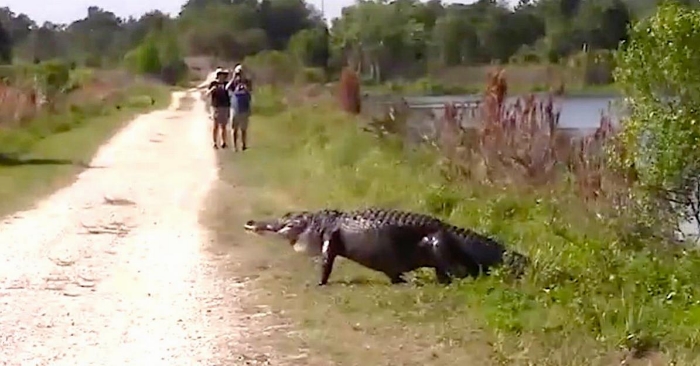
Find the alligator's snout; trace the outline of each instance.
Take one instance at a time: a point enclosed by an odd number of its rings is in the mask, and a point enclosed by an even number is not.
[[[288,240],[293,245],[299,240],[309,225],[309,221],[304,216],[287,214],[281,218],[257,221],[255,220],[250,220],[245,223],[244,228],[247,231],[258,234],[271,233],[278,235]]]
[[[287,233],[291,229],[288,224],[288,223],[277,220],[261,221],[249,220],[244,224],[244,229],[255,233],[268,232],[276,233],[283,235]]]
[[[274,231],[269,223],[254,221],[256,220],[250,220],[245,223],[244,228],[246,231],[250,231],[256,233],[263,231]]]

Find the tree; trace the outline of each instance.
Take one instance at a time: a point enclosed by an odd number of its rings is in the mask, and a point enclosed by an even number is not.
[[[260,19],[263,29],[265,29],[271,47],[277,50],[281,50],[287,47],[287,43],[295,33],[304,29],[312,28],[315,24],[320,24],[321,20],[319,14],[314,12],[310,6],[303,0],[262,0],[260,4]]]
[[[5,29],[8,32],[13,44],[17,45],[26,40],[32,30],[37,25],[25,14],[16,14],[7,7],[2,7],[0,10],[0,23]]]
[[[575,21],[574,28],[579,35],[581,41],[587,45],[590,49],[616,49],[619,43],[627,38],[627,29],[631,21],[631,15],[627,6],[622,0],[589,0],[582,5],[579,13]]]
[[[313,67],[327,67],[329,56],[329,38],[328,29],[324,27],[318,27],[311,29],[305,29],[295,34],[289,41],[289,50],[297,59],[302,65]]]
[[[143,44],[138,47],[135,54],[135,59],[137,70],[140,73],[154,75],[159,75],[163,67],[163,64],[155,35],[148,36]]]
[[[476,62],[480,56],[479,49],[479,39],[475,28],[471,23],[460,17],[453,14],[450,14],[438,20],[433,30],[433,41],[440,61],[443,65],[448,66]]]
[[[629,103],[629,117],[624,121],[622,136],[626,153],[623,163],[627,166],[636,166],[640,183],[651,196],[664,198],[673,202],[673,211],[678,214],[687,213],[688,208],[693,208],[692,213],[699,220],[700,186],[700,90],[700,54],[696,51],[700,46],[700,12],[669,2],[661,6],[655,15],[638,23],[632,28],[629,41],[624,43],[622,50],[616,55],[618,66],[615,72],[615,79],[623,89]]]
[[[9,32],[0,24],[0,64],[8,64],[12,62],[12,43]]]
[[[27,40],[26,49],[31,57],[41,60],[46,60],[64,57],[68,56],[65,42],[64,41],[60,27],[54,24],[48,22],[40,27],[33,30],[30,34]]]

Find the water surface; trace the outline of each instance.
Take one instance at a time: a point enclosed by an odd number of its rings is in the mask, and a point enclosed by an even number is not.
[[[586,130],[598,127],[601,119],[601,113],[611,113],[614,117],[619,115],[618,108],[615,102],[619,101],[619,97],[603,97],[595,96],[593,97],[564,97],[555,99],[555,103],[558,107],[560,111],[560,126],[567,129],[579,129]],[[404,97],[410,108],[417,110],[431,110],[437,115],[441,115],[445,103],[472,103],[480,100],[479,96],[466,95],[462,96],[431,96],[409,97]],[[514,103],[518,97],[507,98],[507,103]],[[546,97],[540,94],[541,101]]]

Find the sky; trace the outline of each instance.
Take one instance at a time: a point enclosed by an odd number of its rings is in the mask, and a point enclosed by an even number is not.
[[[56,23],[68,23],[86,17],[88,7],[94,5],[113,12],[121,17],[133,16],[137,17],[152,10],[158,10],[175,15],[179,12],[181,5],[186,2],[182,0],[52,0],[1,0],[0,7],[7,6],[16,13],[24,13],[40,24],[47,20]],[[325,0],[325,14],[327,19],[331,19],[340,15],[341,9],[346,6],[353,4],[355,0]],[[320,9],[323,1],[319,0],[306,0]],[[463,2],[472,2],[472,0],[448,0],[444,3]]]

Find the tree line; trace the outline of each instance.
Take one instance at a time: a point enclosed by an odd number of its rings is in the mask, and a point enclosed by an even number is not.
[[[428,68],[515,62],[558,63],[582,51],[611,50],[628,37],[629,24],[652,14],[658,4],[656,0],[520,0],[514,8],[499,0],[479,0],[471,4],[443,3],[439,0],[423,2],[416,0],[360,0],[343,10],[341,16],[327,23],[318,9],[303,0],[188,0],[175,17],[155,10],[138,18],[120,18],[110,11],[94,6],[88,7],[86,16],[69,24],[37,23],[25,14],[16,14],[9,8],[0,8],[0,62],[38,62],[51,59],[63,59],[80,65],[103,67],[126,63],[149,72],[181,73],[183,56],[207,55],[224,60],[237,61],[267,50],[287,51],[305,66],[336,70],[347,64],[358,66],[378,80],[398,75],[425,73]],[[674,0],[695,7],[696,1]]]

